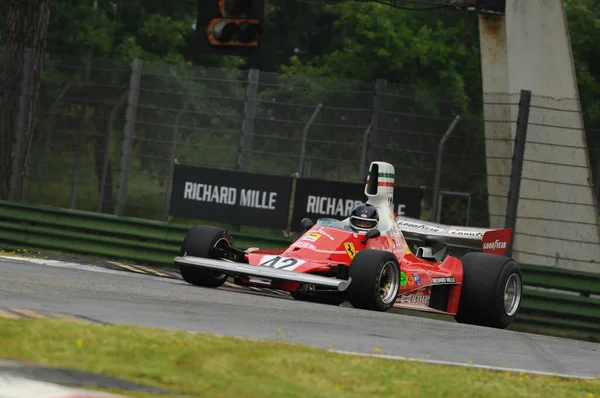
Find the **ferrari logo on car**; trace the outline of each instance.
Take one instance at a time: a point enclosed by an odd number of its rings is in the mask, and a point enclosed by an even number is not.
[[[346,251],[350,258],[352,259],[355,257],[356,253],[353,243],[349,242],[345,242],[344,245]]]

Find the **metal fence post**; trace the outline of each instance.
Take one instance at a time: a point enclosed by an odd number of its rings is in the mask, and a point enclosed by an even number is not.
[[[53,102],[51,106],[49,111],[50,117],[48,124],[48,129],[46,133],[44,151],[42,164],[42,168],[40,176],[39,194],[40,198],[40,203],[43,203],[45,194],[45,186],[49,155],[50,153],[50,147],[52,143],[52,137],[54,124],[54,120],[56,109],[59,103],[68,90],[71,86],[71,83],[67,83],[63,88],[57,97]]]
[[[595,188],[595,193],[597,204],[598,209],[600,210],[600,160],[599,158],[597,164],[596,169]]]
[[[514,149],[511,171],[505,224],[505,228],[512,228],[512,234],[510,242],[505,255],[508,257],[512,257],[516,223],[517,219],[518,206],[521,180],[526,142],[532,92],[528,90],[521,90]]]
[[[75,152],[75,158],[72,177],[72,181],[70,203],[70,208],[75,209],[76,205],[77,193],[79,181],[79,177],[81,165],[83,154],[83,148],[85,145],[83,134],[85,130],[85,125],[88,119],[89,119],[89,115],[85,109],[84,110],[85,114],[83,115],[82,120],[81,126],[77,138],[77,144]]]
[[[367,128],[363,134],[362,146],[361,151],[361,157],[359,170],[358,183],[364,183],[366,178],[367,172],[367,156],[369,144],[369,137],[371,133],[371,124],[369,124]]]
[[[167,183],[165,189],[163,201],[163,220],[167,221],[169,214],[170,194],[172,189],[174,168],[175,162],[176,150],[177,142],[177,138],[179,131],[179,127],[181,119],[186,113],[188,108],[193,102],[197,95],[195,94],[190,97],[186,102],[183,107],[178,114],[176,118],[175,128],[174,129],[171,142],[170,159],[169,170],[167,178]]]
[[[252,140],[254,132],[254,120],[257,106],[258,94],[259,75],[260,71],[256,69],[250,69],[248,73],[248,84],[246,90],[246,100],[244,110],[244,119],[242,125],[242,129],[239,150],[238,148],[237,169],[243,171],[247,171],[250,163],[250,154],[252,146]]]
[[[302,133],[301,149],[300,156],[299,172],[300,176],[304,176],[304,162],[305,158],[306,146],[308,131],[311,125],[314,121],[319,113],[321,109],[323,104],[321,102],[313,112],[310,118],[307,123],[304,127]]]
[[[20,195],[20,189],[22,185],[22,175],[25,146],[24,137],[26,131],[29,108],[29,95],[33,95],[31,91],[32,81],[33,55],[33,49],[26,48],[24,52],[24,63],[22,73],[18,111],[16,119],[14,135],[14,146],[11,170],[11,174],[9,196],[9,200],[17,200]]]
[[[110,156],[111,139],[115,116],[116,116],[116,113],[121,106],[127,96],[128,92],[126,90],[121,96],[115,105],[111,110],[107,126],[107,138],[105,148],[105,152],[103,161],[102,174],[100,185],[100,189],[98,201],[97,211],[102,212],[104,208],[104,199],[106,187],[106,180],[108,172],[108,167]]]
[[[293,219],[293,212],[295,204],[296,191],[297,187],[297,180],[301,177],[298,173],[294,173],[291,177],[292,177],[292,184],[289,203],[288,204],[288,216],[287,220],[286,233],[293,231],[294,226],[292,225]]]
[[[139,95],[142,66],[142,60],[135,59],[132,63],[132,69],[130,78],[128,98],[128,102],[125,119],[124,134],[120,164],[119,184],[115,211],[116,215],[123,215],[126,204],[128,178],[131,159],[131,154],[133,142],[133,137],[136,120]]]
[[[368,163],[368,159],[374,159],[378,157],[376,150],[369,144],[373,140],[377,141],[377,129],[380,125],[381,112],[384,107],[383,104],[382,97],[387,90],[387,80],[383,79],[377,79],[375,83],[375,91],[373,101],[373,111],[371,119],[369,126],[370,130],[368,136],[367,134],[368,141],[367,145],[372,152],[369,157],[369,152],[367,152],[364,163]],[[358,178],[366,177],[366,175],[363,175]]]
[[[434,178],[432,211],[431,213],[430,220],[439,223],[441,218],[440,209],[441,209],[440,202],[440,185],[442,166],[444,147],[446,142],[450,135],[454,130],[457,124],[460,119],[460,115],[457,115],[452,122],[440,140],[438,146],[436,165],[436,169]]]

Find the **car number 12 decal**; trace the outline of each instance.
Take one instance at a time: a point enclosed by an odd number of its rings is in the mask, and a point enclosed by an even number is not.
[[[259,263],[259,266],[267,267],[286,270],[290,271],[293,270],[304,263],[305,261],[292,258],[287,258],[279,256],[269,255],[265,255],[267,256],[262,257]]]

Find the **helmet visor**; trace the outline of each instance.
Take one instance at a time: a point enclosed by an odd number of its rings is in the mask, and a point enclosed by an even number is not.
[[[376,219],[366,218],[362,218],[353,216],[350,221],[352,225],[353,225],[358,228],[365,229],[370,229],[374,228],[377,224],[377,220]]]

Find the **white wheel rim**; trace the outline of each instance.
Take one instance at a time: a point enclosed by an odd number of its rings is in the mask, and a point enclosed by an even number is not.
[[[510,316],[514,315],[517,311],[519,307],[521,299],[522,293],[522,288],[521,279],[519,275],[513,272],[509,277],[505,285],[504,292],[504,310],[507,315]]]

